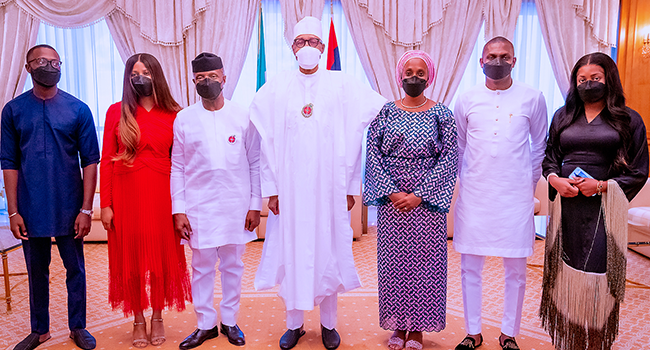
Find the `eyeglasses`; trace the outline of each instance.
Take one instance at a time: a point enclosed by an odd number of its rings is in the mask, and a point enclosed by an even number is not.
[[[214,81],[217,81],[218,77],[218,75],[216,74],[204,75],[200,74],[196,76],[195,79],[198,82],[200,82],[207,79]]]
[[[49,64],[54,68],[59,70],[63,62],[57,59],[49,60],[45,58],[40,57],[38,58],[37,58],[27,62],[29,64],[31,64],[31,62],[36,62],[37,67],[44,67],[48,65]]]
[[[311,38],[307,40],[300,38],[296,38],[293,43],[296,47],[300,48],[304,47],[307,42],[309,46],[314,47],[315,47],[322,43],[321,39],[315,38]]]

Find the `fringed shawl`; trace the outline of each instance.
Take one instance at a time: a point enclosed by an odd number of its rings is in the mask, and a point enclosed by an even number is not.
[[[561,216],[561,198],[559,194],[549,205],[550,219],[547,229],[542,299],[540,309],[540,317],[544,328],[549,334],[556,348],[562,350],[593,349],[610,349],[618,332],[619,308],[625,293],[627,234],[627,218],[628,200],[616,181],[609,179],[607,190],[602,196],[601,209],[605,219],[605,229],[607,237],[607,273],[594,273],[581,271],[568,266],[563,260]]]

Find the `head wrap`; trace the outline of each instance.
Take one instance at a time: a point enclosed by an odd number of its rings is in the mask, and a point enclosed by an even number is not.
[[[213,53],[204,52],[200,54],[191,62],[192,64],[193,73],[203,72],[221,69],[223,68],[223,66],[221,58]]]
[[[404,67],[406,63],[410,60],[414,58],[418,58],[422,59],[425,63],[427,67],[428,72],[428,76],[427,80],[426,87],[428,87],[432,84],[434,77],[434,66],[433,61],[429,54],[423,51],[419,50],[411,50],[406,52],[402,55],[398,61],[396,68],[396,78],[398,87],[402,87],[403,73]]]
[[[306,16],[297,23],[294,27],[293,37],[294,39],[300,35],[307,34],[314,35],[318,37],[318,38],[322,40],[322,25],[320,20],[314,17],[310,16]]]

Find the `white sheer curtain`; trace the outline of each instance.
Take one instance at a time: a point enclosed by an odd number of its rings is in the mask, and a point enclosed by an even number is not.
[[[564,100],[552,70],[549,56],[544,43],[534,0],[523,0],[514,33],[513,43],[517,60],[512,74],[514,79],[528,84],[542,91],[546,99],[549,122],[556,110],[564,104]],[[479,63],[482,53],[482,49],[486,42],[483,27],[479,35],[457,91],[450,105],[453,109],[457,96],[477,84],[484,83],[485,78]]]
[[[255,25],[260,5],[260,0],[211,0],[211,9],[205,12],[203,20],[197,22],[195,26],[188,30],[185,37],[184,51],[187,62],[187,69],[188,75],[187,80],[182,83],[189,87],[189,104],[198,101],[198,95],[195,91],[192,81],[191,60],[204,51],[215,53],[223,59],[224,69],[227,79],[224,89],[224,97],[231,99],[243,69],[242,69],[250,49],[247,43],[256,41],[252,37],[255,32]]]
[[[429,98],[448,103],[452,96],[460,79],[460,73],[464,70],[482,22],[483,6],[469,0],[447,1],[428,1],[418,0],[411,4],[396,1],[362,0],[343,0],[343,5],[362,63],[371,83],[381,94],[390,99],[398,99],[402,94],[394,78],[394,67],[402,53],[410,49],[420,49],[430,53],[436,66],[436,75],[433,87],[425,92]],[[421,19],[415,13],[423,14]]]
[[[285,38],[284,31],[285,22],[282,16],[281,2],[277,0],[262,0],[266,56],[266,75],[267,81],[279,73],[298,68],[298,65],[291,49]],[[341,71],[354,76],[361,81],[369,83],[356,51],[343,11],[340,0],[335,0],[333,4],[333,19],[338,42],[341,61]],[[252,38],[248,46],[248,50],[238,83],[233,95],[232,100],[246,107],[251,103],[256,91],[256,81],[258,29],[256,20]],[[323,41],[327,44],[327,40],[329,36],[330,10],[330,4],[328,0],[322,10]],[[325,70],[327,58],[327,50],[321,57],[319,66]]]
[[[571,69],[579,58],[586,54],[599,51],[610,55],[610,48],[616,45],[617,37],[619,0],[567,0],[563,1],[551,0],[536,0],[540,23],[547,50],[550,54],[553,71],[563,94],[568,92]]]
[[[519,13],[521,8],[522,0],[485,0],[484,7],[484,15],[485,19],[484,28],[485,36],[486,40],[496,36],[503,36],[511,40],[513,39]]]
[[[51,26],[41,22],[35,44],[47,44],[53,46],[58,52],[63,63],[59,88],[69,93],[83,101],[89,106],[95,119],[98,136],[101,141],[106,111],[111,104],[121,100],[124,65],[113,41],[105,21],[102,20],[92,25],[74,29],[66,29]],[[32,88],[32,80],[27,78],[23,91],[27,91]]]
[[[195,101],[196,96],[190,88],[191,75],[190,62],[200,51],[211,51],[219,53],[228,64],[226,70],[232,81],[232,86],[226,85],[224,92],[227,97],[231,95],[245,57],[247,45],[240,44],[249,42],[255,17],[260,0],[96,0],[11,0],[0,2],[0,7],[16,6],[30,17],[39,19],[59,27],[71,28],[89,25],[105,17],[123,61],[136,52],[146,52],[154,54],[160,61],[174,96],[183,107]],[[25,38],[26,29],[13,20],[4,25],[15,33],[17,38]],[[24,55],[33,42],[30,41],[27,46],[15,55]],[[12,51],[3,47],[3,53]]]
[[[317,18],[322,13],[324,5],[324,1],[322,0],[307,1],[303,0],[280,0],[282,15],[284,19],[285,26],[284,27],[284,35],[286,42],[290,45],[293,41],[293,28],[298,21],[307,16],[312,16]]]
[[[147,38],[141,35],[140,28],[132,20],[122,13],[117,11],[106,17],[106,22],[111,33],[116,42],[117,49],[124,62],[131,56],[136,53],[148,53],[156,57],[160,63],[171,91],[172,95],[179,104],[184,107],[189,104],[188,84],[184,84],[187,78],[186,60],[184,58],[183,45],[160,45],[152,42]]]
[[[167,5],[160,9],[154,7],[155,19],[156,28],[150,28],[152,24],[147,25],[138,23],[125,12],[115,11],[107,17],[107,21],[124,61],[136,52],[146,52],[155,56],[161,63],[173,95],[183,107],[198,101],[192,82],[191,60],[204,51],[216,53],[223,58],[225,74],[230,78],[224,87],[225,98],[230,98],[237,83],[246,55],[248,45],[244,44],[250,42],[254,23],[260,0],[199,0],[174,1],[174,6]],[[160,23],[179,23],[168,27],[179,29],[161,33]],[[142,6],[140,12],[150,8]],[[123,2],[133,7],[133,2]],[[163,10],[173,8],[167,13]],[[180,17],[175,19],[174,14]],[[142,14],[140,18],[147,17]]]
[[[26,52],[35,40],[40,22],[22,10],[13,2],[0,2],[0,20],[2,24],[0,26],[0,49],[2,53],[2,58],[0,61],[0,79],[3,83],[0,86],[0,106],[5,106],[3,105],[22,92],[22,87],[26,77],[24,66]]]

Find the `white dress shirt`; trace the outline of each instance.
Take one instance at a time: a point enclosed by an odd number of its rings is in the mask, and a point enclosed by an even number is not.
[[[541,92],[523,83],[515,81],[507,90],[490,90],[484,84],[478,85],[461,95],[457,101],[454,112],[458,131],[459,165],[459,193],[455,208],[453,246],[459,253],[516,258],[529,256],[533,254],[534,231],[534,188],[541,175],[541,163],[545,152],[547,128],[547,116],[545,100]]]
[[[186,213],[192,229],[189,244],[192,249],[202,249],[222,246],[228,244],[244,244],[256,238],[256,233],[245,230],[245,218],[249,210],[261,210],[261,202],[259,172],[259,137],[255,128],[250,121],[247,110],[226,99],[224,106],[216,111],[207,111],[200,101],[179,112],[174,124],[174,142],[172,152],[171,187],[173,213]]]

